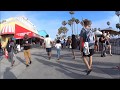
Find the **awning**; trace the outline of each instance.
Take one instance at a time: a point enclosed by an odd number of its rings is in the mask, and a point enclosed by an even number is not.
[[[16,24],[15,25],[15,33],[14,38],[19,39],[23,39],[25,34],[27,34],[29,38],[34,37],[40,38],[43,39],[43,38],[31,31]]]
[[[11,25],[7,25],[3,27],[0,33],[0,35],[11,34],[15,34],[15,28]]]
[[[32,32],[29,30],[25,28],[23,28],[23,27],[16,24],[15,25],[15,33],[14,38],[19,39],[23,39],[24,35],[26,34],[30,37],[34,36],[33,35],[33,32]]]

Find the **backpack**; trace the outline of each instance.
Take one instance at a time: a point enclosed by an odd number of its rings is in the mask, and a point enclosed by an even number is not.
[[[95,44],[95,36],[94,31],[93,33],[90,29],[89,31],[86,31],[86,35],[85,42],[88,42],[89,46],[89,47]]]

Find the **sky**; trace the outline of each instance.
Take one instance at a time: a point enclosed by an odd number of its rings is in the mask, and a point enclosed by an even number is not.
[[[56,36],[58,31],[58,28],[62,26],[62,21],[67,21],[71,19],[71,14],[70,16],[69,11],[0,11],[0,21],[4,20],[5,19],[12,18],[10,17],[24,16],[28,18],[28,20],[32,22],[36,27],[38,31],[43,30],[45,30],[50,36],[53,39],[53,41]],[[112,27],[113,29],[118,31],[117,27],[116,29],[116,25],[119,21],[119,18],[118,17],[115,13],[115,11],[73,11],[76,13],[72,16],[80,20],[81,22],[82,18],[84,19],[88,19],[92,21],[92,28],[99,28],[104,29],[109,27],[107,24],[108,20],[110,23],[110,27]],[[67,35],[71,35],[72,33],[71,29],[69,25],[66,25],[66,27],[67,27],[69,31],[68,31]],[[79,23],[78,25],[78,28],[80,34],[80,32],[82,27]]]

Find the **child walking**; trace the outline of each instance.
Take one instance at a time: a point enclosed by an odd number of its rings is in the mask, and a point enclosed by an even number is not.
[[[61,45],[60,40],[57,40],[55,45],[57,52],[57,57],[59,61],[60,57]]]

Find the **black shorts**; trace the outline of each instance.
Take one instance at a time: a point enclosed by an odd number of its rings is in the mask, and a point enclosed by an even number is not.
[[[89,55],[85,55],[84,51],[83,54],[83,56],[88,56],[89,57],[93,55],[94,53],[94,49],[89,49],[90,54]]]
[[[51,48],[46,48],[46,52],[51,52]]]

